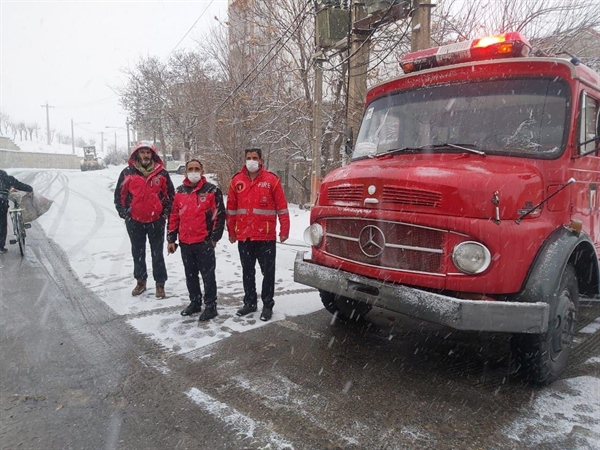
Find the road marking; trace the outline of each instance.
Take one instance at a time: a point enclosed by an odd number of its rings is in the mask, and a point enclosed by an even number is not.
[[[276,432],[269,430],[268,424],[253,419],[226,404],[219,401],[196,388],[192,388],[185,394],[194,402],[216,418],[224,422],[235,430],[244,440],[249,439],[253,441],[249,444],[255,444],[257,439],[268,441],[269,448],[278,449],[294,449],[293,445]],[[266,433],[265,437],[261,439],[258,435]]]

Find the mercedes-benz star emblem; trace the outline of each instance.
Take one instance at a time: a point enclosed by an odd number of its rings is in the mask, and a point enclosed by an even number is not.
[[[385,248],[385,237],[381,229],[373,225],[368,225],[361,230],[358,241],[361,250],[367,257],[374,258],[382,254]]]

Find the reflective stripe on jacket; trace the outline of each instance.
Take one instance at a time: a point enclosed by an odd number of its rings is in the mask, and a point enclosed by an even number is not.
[[[276,175],[262,168],[255,179],[251,180],[247,170],[244,166],[232,179],[230,184],[227,201],[227,227],[229,235],[239,241],[243,241],[248,239],[257,241],[276,240],[277,236],[277,217],[280,225],[279,236],[289,237],[290,221],[287,202],[280,180]]]

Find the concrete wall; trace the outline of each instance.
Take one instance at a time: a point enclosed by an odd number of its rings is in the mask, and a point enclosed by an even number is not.
[[[20,148],[16,145],[14,143],[10,138],[4,136],[0,136],[0,149],[15,150],[20,150]]]
[[[0,168],[43,168],[66,169],[80,169],[80,162],[81,158],[75,155],[65,154],[39,153],[5,150],[0,150]]]

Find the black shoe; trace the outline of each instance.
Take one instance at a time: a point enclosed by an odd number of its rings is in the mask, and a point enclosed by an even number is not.
[[[257,306],[255,305],[253,306],[245,304],[242,308],[237,311],[236,314],[238,316],[244,316],[250,313],[258,311],[257,310]]]
[[[260,318],[261,321],[267,321],[271,319],[272,317],[272,308],[263,307],[263,309]]]
[[[207,306],[200,316],[198,321],[207,321],[217,316],[218,315],[216,305],[210,305],[212,306]]]
[[[183,316],[189,316],[196,313],[201,312],[201,303],[198,301],[193,301],[183,310],[179,313]]]
[[[7,253],[8,250],[6,248],[2,247],[0,249],[0,253]]]

